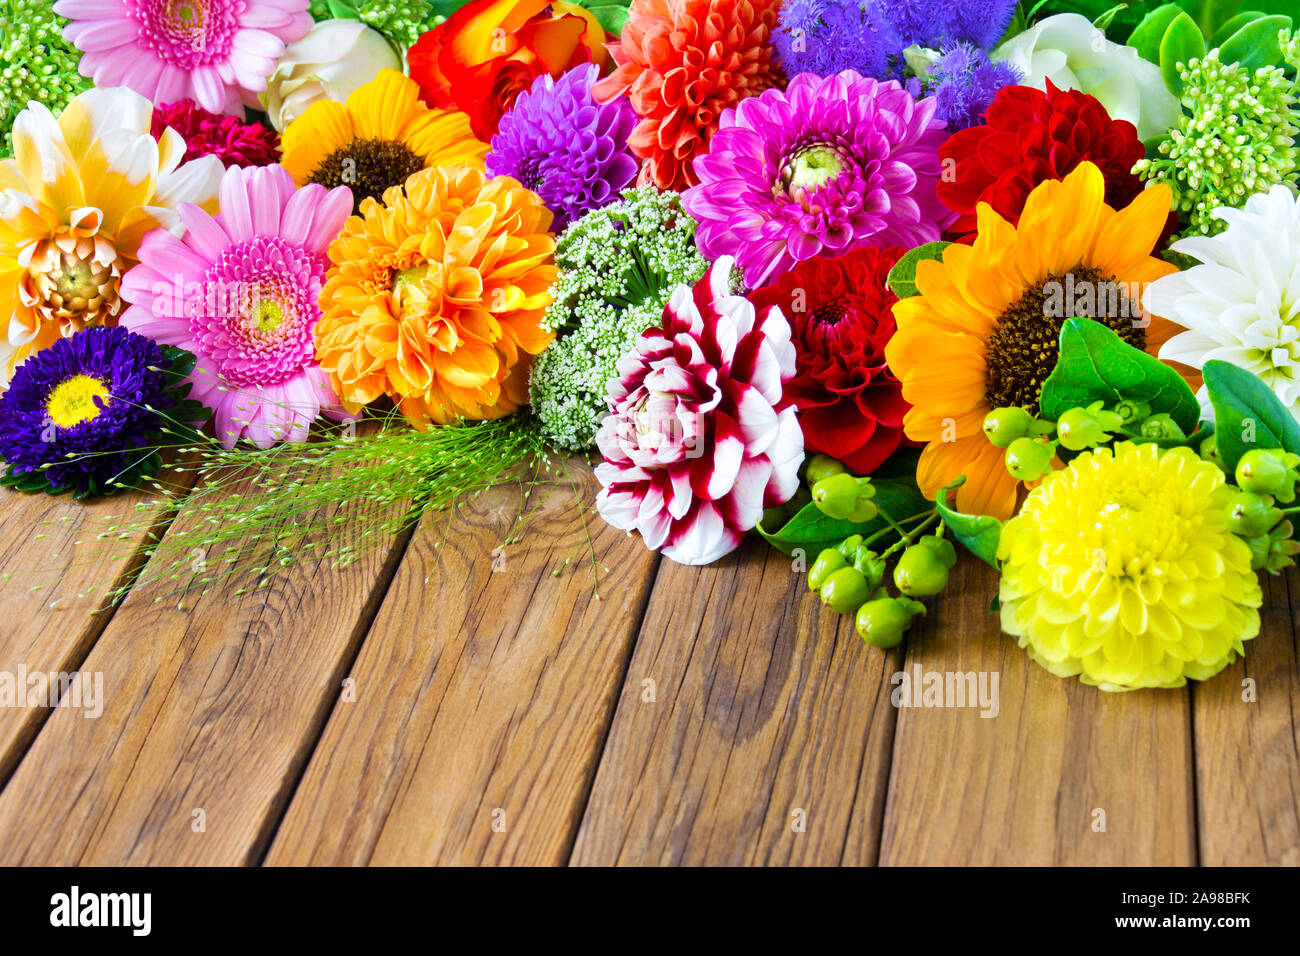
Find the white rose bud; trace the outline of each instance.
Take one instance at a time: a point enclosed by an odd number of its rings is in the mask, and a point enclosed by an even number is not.
[[[319,100],[343,100],[356,89],[373,78],[384,68],[403,70],[401,58],[382,35],[359,21],[346,19],[333,19],[317,23],[305,37],[289,46],[280,59],[261,98],[273,127],[280,132]]]

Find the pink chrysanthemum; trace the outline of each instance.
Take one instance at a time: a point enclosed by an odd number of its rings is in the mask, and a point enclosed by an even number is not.
[[[597,496],[598,511],[613,527],[641,532],[647,546],[682,564],[708,564],[733,550],[760,519],[763,510],[790,500],[798,486],[804,446],[794,407],[783,394],[783,385],[795,375],[796,357],[789,324],[777,306],[757,308],[744,297],[729,293],[732,258],[720,258],[695,286],[678,285],[663,313],[662,327],[646,331],[619,365],[620,378],[611,381],[607,398],[610,410],[596,438],[604,460],[594,471],[603,488]]]
[[[304,36],[314,23],[307,11],[310,0],[56,0],[54,11],[72,21],[63,31],[64,38],[84,52],[78,68],[99,87],[125,86],[140,92],[157,105],[190,98],[209,111],[243,116],[243,106],[259,108],[256,94],[266,89],[267,81],[286,46]]]
[[[181,134],[187,145],[184,162],[207,155],[215,156],[228,168],[232,166],[260,166],[278,163],[280,158],[279,138],[273,131],[258,123],[245,123],[233,116],[213,113],[199,106],[190,99],[155,107],[152,113],[151,132],[157,140],[168,126]]]
[[[849,70],[825,78],[807,72],[794,78],[786,90],[770,89],[724,112],[707,154],[693,160],[699,184],[684,192],[684,206],[699,223],[697,242],[706,259],[734,254],[750,288],[767,284],[798,263],[822,255],[839,256],[864,245],[913,247],[939,239],[943,228],[956,217],[936,197],[942,168],[936,151],[948,136],[943,123],[934,118],[936,103],[931,97],[917,101],[896,81],[879,81]]]
[[[352,197],[346,186],[329,190],[314,183],[295,190],[293,179],[281,166],[228,169],[222,181],[216,217],[188,203],[178,210],[186,231],[183,241],[160,229],[143,239],[139,264],[122,279],[122,296],[131,304],[120,323],[161,343],[177,345],[198,355],[191,396],[214,410],[217,436],[229,447],[243,437],[264,448],[280,440],[305,441],[311,423],[322,413],[340,419],[346,416],[324,373],[315,361],[314,328],[321,315],[318,300],[327,265],[327,249],[352,211]]]

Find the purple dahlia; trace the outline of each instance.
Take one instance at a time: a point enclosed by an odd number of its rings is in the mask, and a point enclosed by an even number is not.
[[[585,63],[564,73],[557,81],[547,74],[540,75],[529,90],[520,94],[511,110],[502,117],[485,162],[488,174],[511,176],[539,195],[555,216],[553,231],[560,231],[572,220],[615,199],[636,174],[639,165],[627,146],[627,138],[639,119],[628,101],[621,97],[605,104],[596,103],[591,88],[599,77],[599,66]]]
[[[684,193],[684,207],[699,223],[696,242],[706,259],[734,255],[751,289],[768,283],[797,263],[821,255],[837,256],[866,245],[912,247],[936,240],[954,217],[935,195],[942,171],[937,151],[949,134],[935,117],[936,103],[931,97],[917,101],[897,82],[865,78],[851,70],[823,78],[806,72],[793,79],[786,90],[771,89],[724,112],[708,154],[695,158],[694,169],[701,182]]]
[[[181,423],[204,418],[207,412],[185,397],[189,389],[181,381],[194,363],[193,356],[179,349],[161,347],[148,338],[121,327],[97,326],[75,333],[30,356],[16,370],[8,390],[0,397],[0,455],[10,467],[0,483],[31,491],[74,491],[79,498],[132,486],[155,472],[161,460],[152,446],[166,427],[176,436],[184,434]]]

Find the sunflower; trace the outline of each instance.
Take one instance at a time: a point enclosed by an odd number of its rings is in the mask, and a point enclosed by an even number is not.
[[[918,467],[918,485],[930,499],[959,475],[968,479],[958,490],[957,507],[967,513],[1009,517],[1015,508],[1020,483],[1006,470],[1003,450],[990,444],[982,433],[982,421],[993,407],[1020,406],[1036,414],[1042,384],[1055,367],[1062,320],[1081,314],[1107,325],[1129,343],[1153,355],[1177,329],[1165,320],[1142,312],[1140,296],[1145,284],[1177,270],[1172,264],[1150,256],[1166,223],[1172,192],[1160,186],[1145,189],[1131,204],[1117,211],[1104,204],[1105,179],[1096,165],[1084,161],[1062,180],[1045,181],[1032,190],[1016,227],[982,201],[977,208],[978,234],[972,246],[953,244],[945,248],[942,261],[921,261],[916,272],[918,294],[893,306],[898,330],[885,349],[887,363],[902,383],[902,395],[913,407],[903,419],[906,436],[926,443]]]
[[[552,215],[537,195],[506,175],[489,178],[478,167],[454,166],[425,169],[384,193],[384,204],[365,202],[362,215],[350,218],[329,250],[331,264],[319,301],[324,314],[314,329],[318,361],[350,411],[388,394],[413,426],[502,417],[526,404],[530,363],[555,337],[540,326],[556,275]]]
[[[317,101],[287,127],[282,137],[283,164],[299,187],[311,181],[332,188],[346,184],[353,192],[355,213],[366,198],[380,199],[389,188],[403,184],[410,175],[429,166],[468,165],[482,169],[487,145],[474,137],[468,117],[462,112],[428,108],[421,102],[416,82],[393,70],[385,69],[373,80],[355,90],[344,103],[330,100]]]

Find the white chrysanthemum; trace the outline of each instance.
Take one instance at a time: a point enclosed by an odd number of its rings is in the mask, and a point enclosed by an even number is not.
[[[1160,350],[1160,358],[1200,369],[1209,360],[1223,360],[1253,372],[1268,386],[1300,421],[1300,203],[1286,185],[1276,185],[1271,191],[1250,197],[1242,209],[1220,208],[1213,213],[1229,225],[1215,237],[1190,237],[1172,244],[1172,250],[1198,259],[1201,264],[1155,281],[1143,296],[1146,309],[1188,329],[1172,337]],[[1198,397],[1208,409],[1204,386]]]

